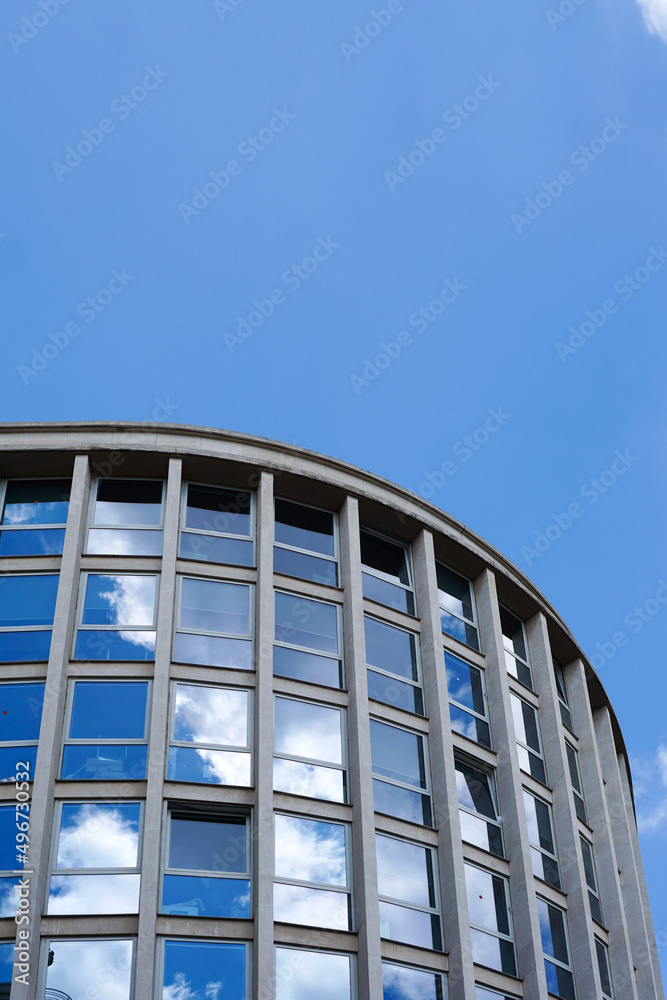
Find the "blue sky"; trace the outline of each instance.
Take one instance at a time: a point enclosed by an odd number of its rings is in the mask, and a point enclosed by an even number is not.
[[[5,361],[0,377],[0,420],[154,419],[229,428],[291,442],[346,459],[426,496],[497,546],[535,580],[600,667],[633,760],[644,859],[663,965],[667,960],[667,742],[665,665],[667,553],[663,529],[667,482],[664,304],[667,276],[667,212],[663,195],[667,150],[667,1],[661,0],[522,0],[512,3],[425,0],[342,0],[321,4],[251,0],[117,0],[113,3],[17,0],[0,11],[5,87],[0,229]]]

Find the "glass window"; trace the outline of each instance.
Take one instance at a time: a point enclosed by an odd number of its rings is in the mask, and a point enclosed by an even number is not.
[[[280,499],[275,499],[275,526],[274,571],[283,574],[336,587],[338,582],[336,516],[331,512]]]
[[[343,686],[339,631],[339,608],[334,605],[281,592],[275,592],[275,643],[273,653],[273,674],[338,688]]]
[[[529,688],[533,689],[532,675],[529,663],[527,644],[524,625],[522,621],[506,609],[501,606],[500,615],[507,671]]]
[[[351,930],[350,881],[347,859],[347,828],[343,824],[315,820],[288,815],[275,814],[275,855],[274,920],[340,930]]]
[[[474,762],[457,753],[455,757],[455,764],[461,834],[463,841],[473,844],[500,857],[504,856],[503,843],[497,797],[495,776],[492,770],[484,768],[479,762]]]
[[[509,903],[509,890],[507,881],[504,877],[465,862],[465,871],[472,946],[472,954],[474,962],[516,977],[516,963],[512,931],[512,924]]]
[[[95,661],[102,660],[153,660],[155,655],[158,577],[154,575],[138,574],[106,575],[83,573],[82,588],[79,597],[79,623],[75,638],[74,659]]]
[[[573,732],[573,725],[570,707],[565,673],[563,667],[557,660],[553,659],[553,665],[558,696],[560,711],[562,722]]]
[[[70,682],[66,735],[61,773],[62,779],[91,780],[142,780],[146,778],[149,681],[79,681]]]
[[[476,984],[476,992],[475,996],[476,1000],[517,1000],[516,996],[507,994],[503,991],[502,993]]]
[[[29,780],[33,781],[37,752],[37,743],[39,736],[45,686],[43,682],[0,683],[0,782],[14,781],[19,759],[30,776]]]
[[[534,875],[559,889],[561,886],[553,827],[551,805],[524,789],[523,794],[525,811],[529,837],[532,865]]]
[[[171,731],[167,765],[167,780],[239,786],[251,786],[251,691],[203,685],[173,682],[171,696]]]
[[[380,908],[380,933],[383,938],[441,951],[442,943],[436,886],[437,880],[435,851],[428,847],[376,833],[376,851]]]
[[[14,941],[0,942],[0,998],[4,992],[7,999],[10,994],[11,985],[14,975],[17,974],[22,974],[24,970],[17,968],[16,973],[14,970]]]
[[[100,479],[93,483],[91,499],[91,512],[86,549],[87,554],[158,556],[162,553],[163,502],[164,482],[157,480]]]
[[[414,615],[415,607],[412,585],[409,546],[363,527],[360,532],[363,596],[383,605]]]
[[[445,663],[451,724],[454,731],[484,746],[491,748],[491,739],[487,708],[483,671],[465,662],[445,651]]]
[[[28,798],[27,772],[17,769],[17,801],[0,805],[0,917],[14,918],[17,913],[19,905],[19,891],[20,875],[15,874],[26,864],[30,810]]]
[[[546,771],[542,755],[537,710],[513,693],[511,693],[511,704],[518,750],[520,768],[530,774],[543,784],[546,784]]]
[[[576,1000],[573,974],[571,970],[565,912],[561,909],[539,897],[537,902],[548,992],[565,1000]]]
[[[613,1000],[613,994],[611,982],[611,977],[607,945],[595,937],[595,945],[603,999],[606,1000]]]
[[[346,801],[346,776],[344,758],[344,727],[343,710],[294,699],[275,696],[275,729],[274,790],[304,796],[342,802]]]
[[[249,979],[248,958],[249,946],[243,942],[231,942],[196,940],[168,940],[163,941],[163,955],[160,1000],[234,1000],[246,1000],[250,995],[247,985]]]
[[[250,640],[251,604],[251,586],[243,584],[229,583],[224,581],[182,577],[179,581],[178,615],[173,650],[173,659],[178,662],[239,669],[252,669],[252,644]]]
[[[365,641],[369,697],[420,715],[424,714],[418,651],[418,638],[414,634],[379,621],[365,615]]]
[[[250,918],[249,817],[210,813],[173,806],[168,812],[165,860],[162,890],[161,912],[178,915],[235,918]]]
[[[383,1000],[442,1000],[445,996],[442,974],[394,964],[390,962],[382,962]]]
[[[431,805],[425,745],[426,737],[395,726],[371,719],[370,723],[374,800],[374,807],[376,811],[412,822],[430,826],[432,822]]]
[[[140,802],[62,802],[55,821],[57,837],[46,913],[61,915],[86,914],[126,914],[138,912],[140,880],[140,838],[141,806]]]
[[[479,651],[479,639],[476,624],[474,594],[471,582],[457,573],[437,561],[436,568],[442,631]]]
[[[252,538],[254,517],[252,494],[247,491],[240,491],[190,483],[183,486],[182,517],[182,527],[180,539],[180,558],[233,565],[254,566],[253,542]]]
[[[585,872],[591,915],[594,920],[601,925],[604,926],[594,861],[593,850],[591,844],[584,838],[580,836],[580,842]]]
[[[63,548],[71,485],[70,479],[26,479],[6,481],[2,506],[0,541],[0,557],[62,554]]]
[[[114,1000],[130,1000],[132,993],[132,975],[134,942],[130,939],[113,939],[92,938],[76,940],[51,939],[44,942],[49,958],[46,974],[46,996],[61,999],[65,997],[79,998],[100,996],[100,984],[113,984],[113,993],[109,990],[107,995]]]
[[[311,1000],[315,996],[322,1000],[352,1000],[352,957],[345,954],[313,951],[280,946],[276,948],[276,1000]]]
[[[0,662],[48,661],[59,577],[57,574],[0,576]]]
[[[565,741],[566,752],[575,806],[575,810],[578,817],[582,822],[587,823],[587,816],[584,798],[578,759],[578,752],[569,742]]]

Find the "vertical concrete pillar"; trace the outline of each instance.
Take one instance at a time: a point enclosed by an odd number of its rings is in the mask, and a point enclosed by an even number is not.
[[[417,607],[421,621],[421,646],[425,707],[429,722],[429,753],[431,766],[434,820],[438,833],[439,848],[438,855],[441,900],[445,901],[443,907],[444,936],[449,965],[448,982],[450,1000],[475,1000],[475,981],[472,957],[466,886],[448,699],[432,532],[423,531],[414,544]]]
[[[510,862],[510,885],[513,919],[519,974],[523,980],[524,996],[537,999],[546,1000],[547,990],[527,827],[523,802],[522,783],[514,727],[495,580],[493,573],[487,568],[475,582],[481,641],[487,664],[486,677],[490,719],[494,748],[498,755],[498,771],[497,778],[506,852]]]
[[[274,627],[273,551],[274,523],[273,477],[270,473],[262,472],[257,494],[257,578],[255,608],[255,660],[256,678],[255,701],[255,746],[254,775],[255,793],[253,847],[255,911],[253,976],[254,980],[253,996],[260,1000],[273,1000],[275,993],[275,962],[273,942],[273,888],[274,866],[273,785],[274,712],[273,701],[273,649]]]
[[[340,514],[341,558],[341,571],[344,590],[344,649],[346,678],[348,690],[348,729],[350,800],[353,805],[352,841],[355,912],[359,944],[358,961],[358,1000],[382,1000],[380,926],[375,841],[375,824],[371,762],[371,753],[364,629],[358,503],[356,498],[348,497]]]
[[[33,873],[30,877],[30,951],[31,955],[29,985],[14,981],[11,988],[11,1000],[35,1000],[37,982],[41,915],[47,882],[53,813],[53,798],[59,760],[67,689],[67,675],[73,637],[76,597],[80,574],[80,564],[86,526],[90,476],[87,455],[75,457],[67,522],[61,564],[49,659],[46,671],[46,684],[32,796],[29,836],[29,863],[25,868]]]
[[[169,462],[164,521],[163,550],[157,616],[157,632],[149,740],[142,862],[142,869],[136,961],[136,981],[135,992],[137,997],[153,997],[155,976],[156,927],[159,892],[163,803],[163,787],[166,759],[166,736],[168,719],[170,670],[176,581],[176,560],[178,551],[182,460],[173,458]]]
[[[573,971],[578,997],[600,996],[600,982],[591,921],[589,915],[585,874],[578,836],[578,824],[572,792],[561,718],[546,619],[542,613],[538,613],[527,624],[529,651],[536,692],[540,697],[540,720],[544,754],[549,784],[553,791],[553,816],[562,887],[567,896],[567,921]]]
[[[594,832],[593,847],[595,867],[603,916],[609,935],[609,961],[615,1000],[638,1000],[629,942],[629,932],[622,900],[621,889],[601,766],[588,694],[585,669],[580,659],[564,667],[574,729],[578,737],[579,763],[589,824]],[[584,873],[584,893],[587,893]]]

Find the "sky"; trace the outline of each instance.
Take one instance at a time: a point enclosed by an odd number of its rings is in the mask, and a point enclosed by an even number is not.
[[[597,668],[616,710],[632,761],[642,849],[663,968],[667,968],[667,742],[665,660],[667,641],[667,550],[663,529],[667,482],[664,303],[667,276],[667,211],[663,195],[667,150],[667,0],[377,0],[282,0],[114,0],[15,0],[0,9],[3,74],[0,251],[4,362],[0,375],[0,420],[154,420],[232,429],[304,446],[369,469],[427,498],[491,542],[530,576],[559,611]]]

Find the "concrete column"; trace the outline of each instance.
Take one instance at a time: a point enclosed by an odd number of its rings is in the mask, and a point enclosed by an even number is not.
[[[629,934],[630,946],[639,1000],[654,1000],[662,995],[658,990],[652,964],[647,935],[648,934],[639,883],[640,877],[637,870],[630,829],[635,822],[634,815],[628,816],[616,749],[609,712],[606,708],[596,712],[595,727],[615,851],[623,902]]]
[[[274,595],[273,580],[273,549],[274,525],[273,475],[262,472],[257,494],[257,565],[255,645],[256,684],[255,695],[255,748],[254,771],[255,795],[253,845],[255,912],[253,971],[254,986],[252,995],[260,1000],[273,1000],[275,993],[275,961],[273,941],[273,889],[274,867],[273,770],[274,725],[273,684]]]
[[[11,1000],[35,1000],[37,983],[41,916],[47,887],[53,813],[54,790],[58,767],[67,689],[67,673],[73,635],[80,562],[85,532],[90,479],[88,459],[85,455],[75,457],[70,498],[49,658],[46,674],[45,693],[33,787],[29,834],[29,862],[25,869],[34,872],[30,875],[31,959],[28,985],[14,981],[11,990]]]
[[[176,562],[180,531],[181,459],[170,459],[165,504],[163,547],[157,618],[157,633],[149,740],[142,862],[142,868],[136,960],[135,993],[137,997],[153,997],[155,974],[156,926],[160,883],[161,840],[163,805],[163,787],[166,759],[166,736],[168,720],[170,671],[176,578]]]
[[[608,811],[603,778],[588,693],[584,666],[580,659],[565,667],[566,679],[574,728],[578,738],[579,762],[589,824],[594,832],[593,849],[597,880],[603,915],[609,935],[609,961],[615,1000],[638,1000],[629,942],[629,932],[622,900],[617,860],[612,835],[611,818]]]
[[[599,996],[601,989],[591,921],[589,915],[585,874],[578,836],[578,822],[575,810],[564,738],[546,619],[542,613],[538,613],[527,624],[529,651],[536,692],[540,698],[540,720],[544,755],[549,783],[553,791],[553,816],[562,887],[567,896],[567,921],[573,971],[578,997]]]
[[[475,582],[481,642],[487,663],[486,678],[492,736],[498,759],[497,778],[506,854],[510,861],[510,891],[519,976],[523,979],[524,995],[532,1000],[546,1000],[547,990],[527,827],[523,802],[522,785],[513,720],[495,580],[493,573],[487,568]]]
[[[359,944],[358,961],[358,1000],[382,1000],[380,926],[375,841],[375,820],[373,800],[370,735],[364,629],[358,503],[356,498],[348,497],[340,514],[341,558],[341,571],[344,590],[344,644],[345,668],[349,699],[348,722],[350,799],[353,807],[352,842],[353,855],[354,907]]]
[[[449,964],[448,983],[450,1000],[475,1000],[475,979],[472,957],[466,886],[448,698],[432,533],[423,530],[413,546],[418,609],[421,619],[421,654],[423,674],[425,709],[429,719],[429,753],[431,768],[434,821],[438,834],[438,861],[441,899],[447,902],[443,907],[444,935]]]

